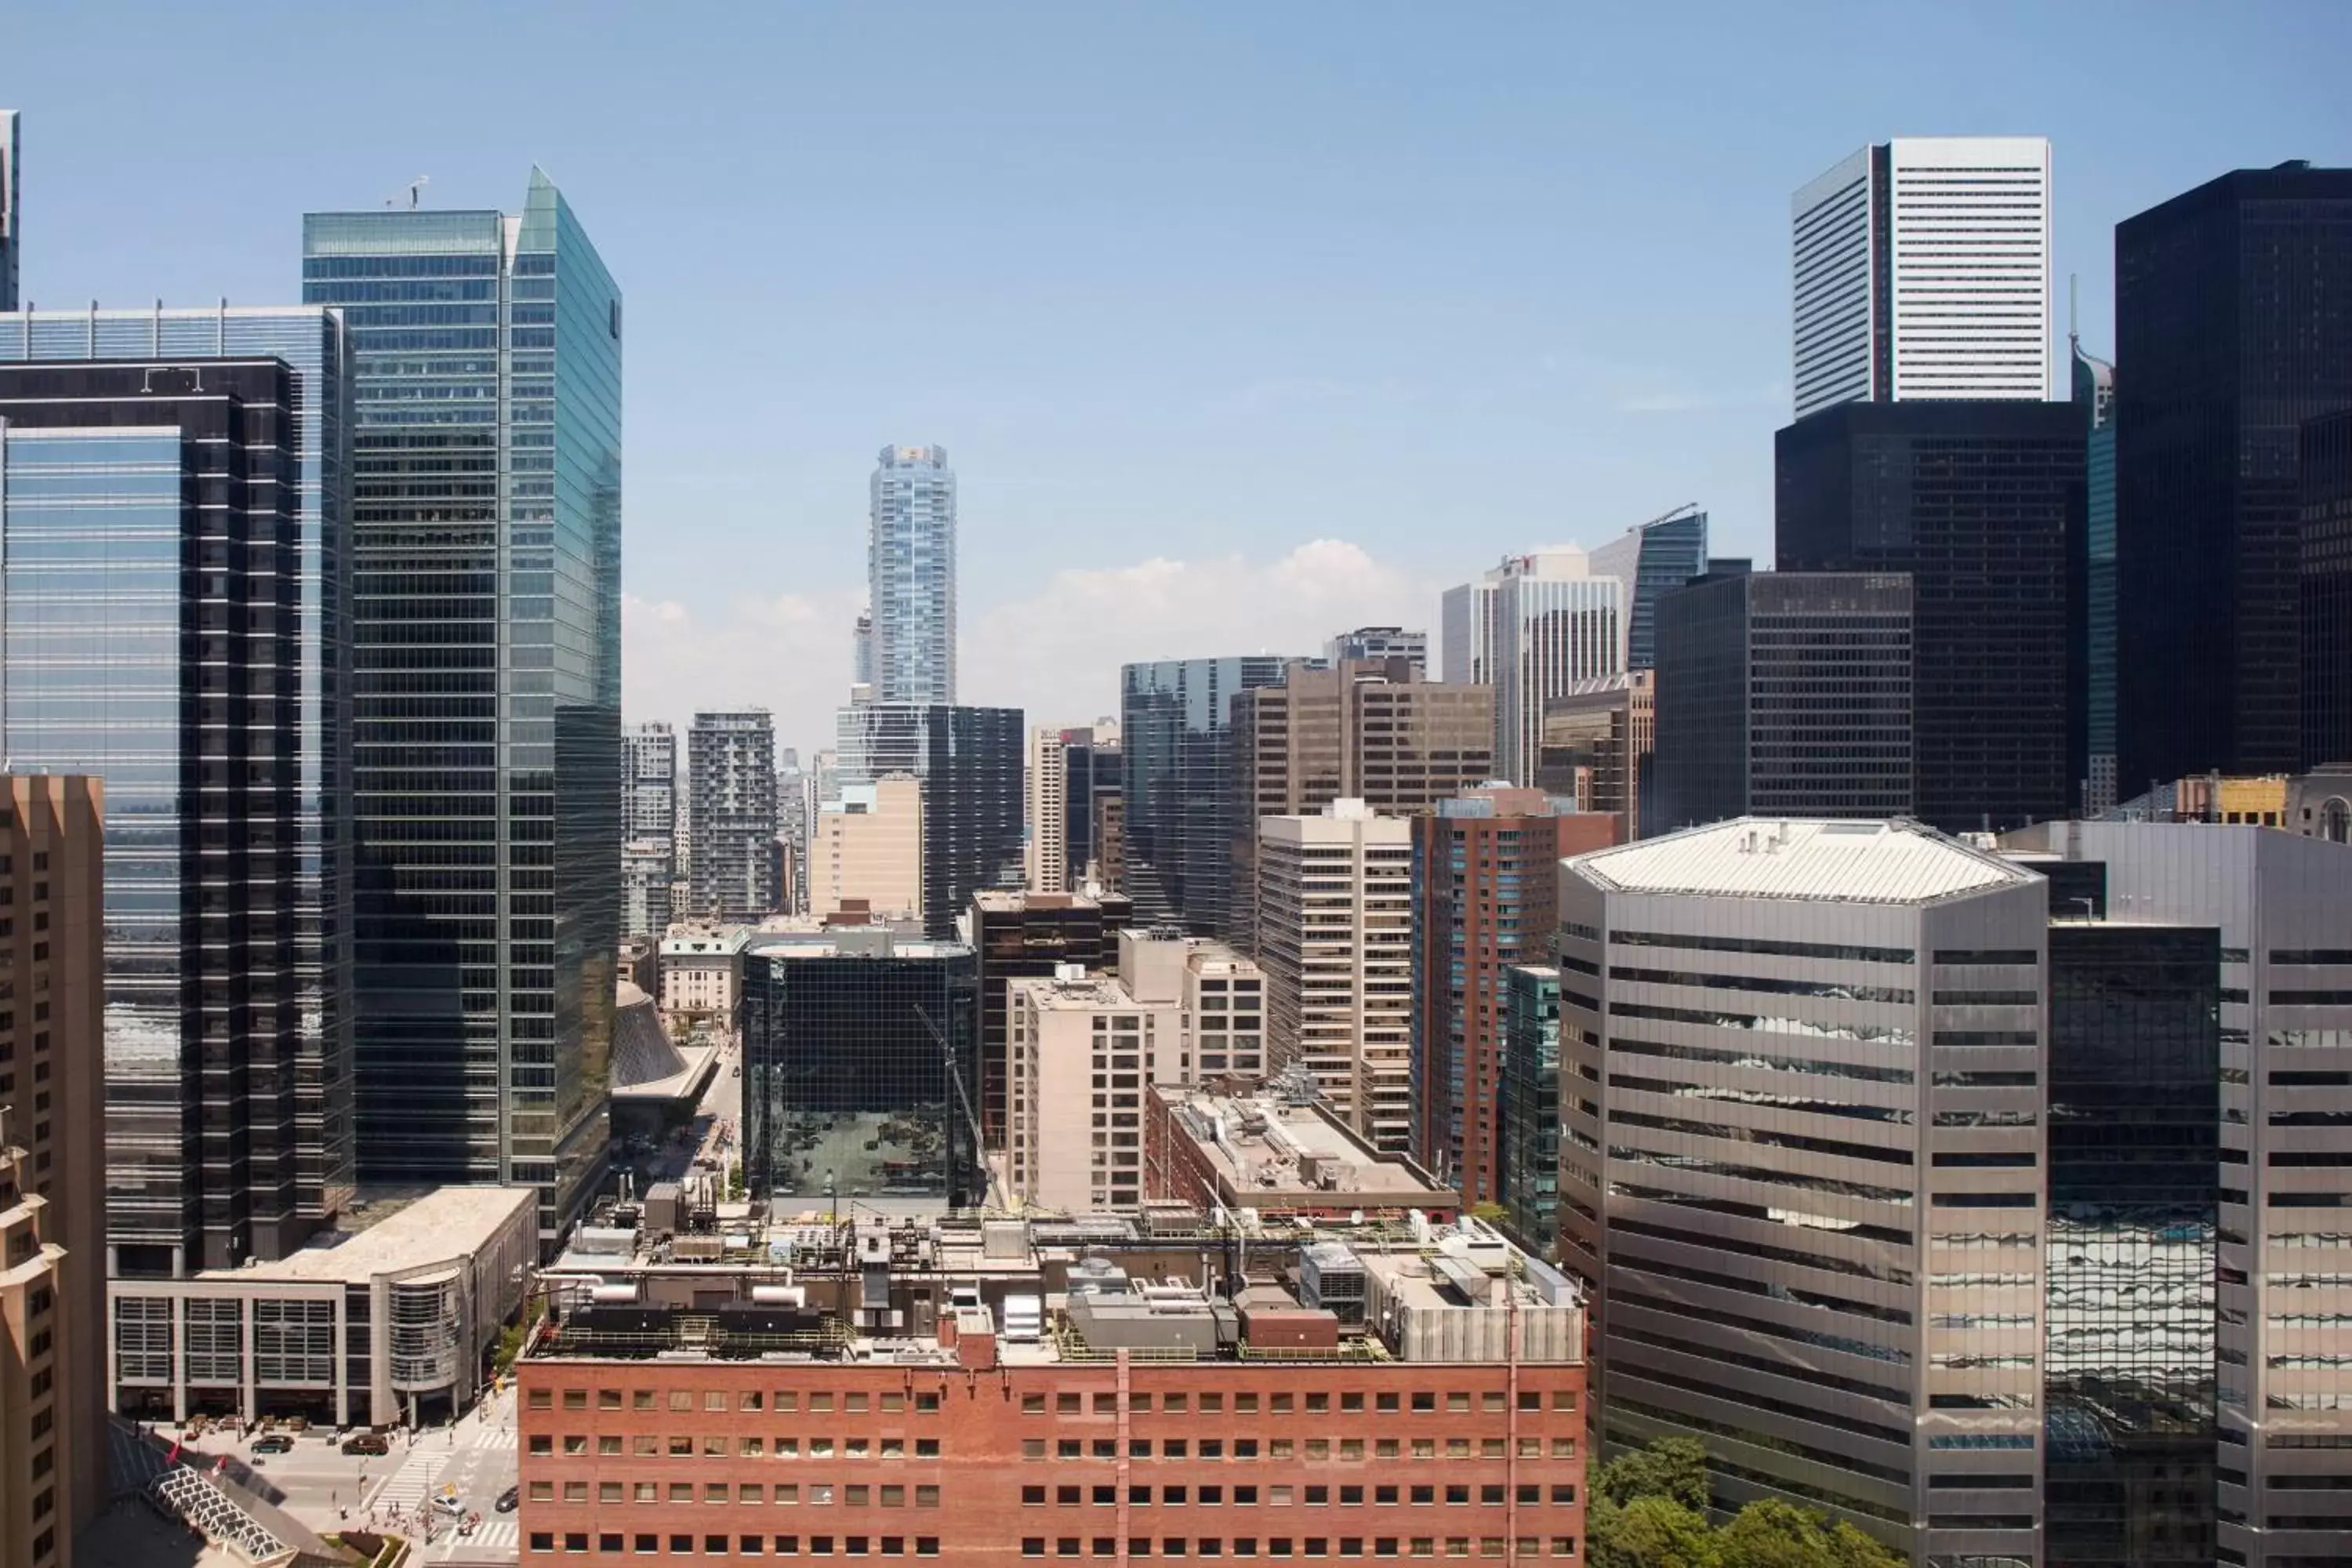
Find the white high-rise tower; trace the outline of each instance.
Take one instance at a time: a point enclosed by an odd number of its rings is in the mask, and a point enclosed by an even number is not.
[[[871,700],[883,703],[953,704],[956,700],[956,481],[943,447],[936,446],[883,447],[870,486],[869,560]]]
[[[2044,400],[2057,397],[2051,220],[2052,153],[2047,139],[2035,137],[1900,138],[1860,150],[1799,190],[1792,199],[1793,368],[1794,412],[1798,418],[1840,402],[1978,398]]]

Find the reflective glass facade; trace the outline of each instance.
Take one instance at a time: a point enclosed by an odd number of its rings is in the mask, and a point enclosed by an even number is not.
[[[620,906],[621,758],[618,718],[622,313],[618,290],[560,193],[535,170],[520,216],[481,211],[313,214],[305,218],[305,300],[346,307],[356,373],[352,486],[359,1163],[362,1176],[385,1182],[512,1181],[543,1188],[542,1225],[558,1226],[583,1201],[605,1156],[609,1050]]]
[[[295,400],[289,413],[299,544],[295,574],[299,601],[296,931],[299,1043],[297,1083],[299,1206],[305,1217],[320,1218],[343,1207],[354,1182],[352,963],[352,833],[349,816],[350,682],[348,465],[350,382],[345,331],[339,312],[316,307],[47,312],[0,317],[0,363],[268,355],[284,363],[294,374]]]
[[[2271,169],[2233,171],[2119,223],[2115,232],[2116,403],[2117,734],[2121,794],[2209,771],[2246,775],[2295,772],[2300,753],[2298,444],[2303,423],[2352,405],[2352,315],[2338,303],[2352,291],[2352,170],[2290,162]]]
[[[2052,925],[2048,1122],[2049,1195],[2045,1385],[2047,1564],[2107,1568],[2214,1563],[2216,1256],[2220,1160],[2220,932],[2214,928],[2059,921]]]
[[[1131,664],[1122,667],[1122,728],[1124,889],[1134,899],[1138,919],[1146,924],[1176,923],[1196,935],[1224,936],[1230,929],[1232,847],[1240,804],[1234,791],[1230,756],[1231,698],[1240,690],[1279,684],[1289,658],[1260,655]]]
[[[1557,1253],[1559,1157],[1559,973],[1546,965],[1514,966],[1506,972],[1506,1045],[1503,1072],[1502,1202],[1507,1224],[1523,1246],[1548,1258]]]
[[[2074,405],[2087,425],[2085,471],[2086,488],[2081,656],[2086,762],[2084,815],[2096,815],[2113,807],[2117,796],[2116,696],[2116,603],[2115,369],[2111,364],[2082,352],[2077,344],[2073,354]]]
[[[2074,607],[2081,603],[2087,431],[2078,411],[2064,402],[1926,401],[1836,405],[1776,434],[1776,548],[1780,572],[1910,574],[1915,659],[1912,701],[1917,817],[1948,832],[2000,830],[2067,816],[2084,772]],[[1668,695],[1661,680],[1661,773]]]
[[[1591,554],[1596,574],[1616,576],[1627,584],[1630,595],[1625,671],[1648,670],[1655,667],[1655,628],[1658,599],[1707,570],[1707,514],[1693,506],[1637,527]]]
[[[17,115],[13,111],[0,110],[0,311],[16,310],[20,267],[18,253],[18,167],[20,144]]]
[[[293,423],[297,380],[282,361],[0,365],[0,621],[5,627],[0,747],[18,772],[92,773],[104,781],[108,1230],[117,1274],[169,1276],[283,1256],[309,1233],[299,1195],[297,1089],[302,1000],[298,964],[301,530]],[[26,996],[36,1024],[47,1005]]]
[[[956,480],[944,448],[934,445],[883,447],[870,482],[869,552],[870,618],[858,658],[879,702],[953,704],[956,697],[957,615]]]
[[[2305,424],[2300,438],[2300,486],[2302,529],[2301,607],[2303,752],[2306,766],[2315,769],[2337,763],[2352,763],[2352,409]]]
[[[959,943],[896,941],[879,928],[831,934],[757,938],[744,954],[743,1026],[745,1072],[743,1141],[746,1184],[754,1199],[777,1198],[787,1208],[820,1206],[829,1199],[846,1211],[853,1200],[928,1201],[952,1207],[978,1204],[984,1194],[977,1125],[979,995],[974,950]]]

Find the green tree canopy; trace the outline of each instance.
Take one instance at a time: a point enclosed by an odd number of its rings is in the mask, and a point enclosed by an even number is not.
[[[1587,1528],[1589,1561],[1597,1568],[1902,1568],[1903,1559],[1849,1523],[1831,1521],[1819,1512],[1776,1500],[1753,1500],[1719,1529],[1710,1524],[1705,1449],[1695,1438],[1666,1438],[1609,1460],[1591,1471]]]

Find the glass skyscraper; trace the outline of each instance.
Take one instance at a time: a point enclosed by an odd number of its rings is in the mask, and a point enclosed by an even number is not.
[[[15,111],[0,110],[0,311],[16,310],[20,265],[18,256],[18,171],[19,151],[18,117]]]
[[[0,365],[0,623],[6,630],[0,672],[1,748],[16,772],[95,774],[103,781],[108,1233],[114,1275],[175,1278],[285,1256],[314,1228],[303,1207],[297,1087],[303,1067],[299,882],[301,547],[294,372],[280,359],[188,359]],[[47,928],[45,882],[19,918]],[[37,1028],[49,1016],[47,998],[16,997]]]
[[[1631,529],[1625,534],[1591,552],[1591,569],[1596,575],[1617,577],[1627,585],[1627,641],[1624,668],[1630,672],[1655,668],[1655,626],[1658,599],[1707,571],[1707,513],[1692,504]]]
[[[911,775],[921,782],[923,902],[926,931],[935,939],[950,939],[977,890],[1023,887],[1024,725],[1022,710],[875,702],[851,705],[836,711],[836,784],[871,784],[892,773]]]
[[[338,312],[314,306],[40,312],[0,315],[0,363],[268,356],[288,365],[296,388],[288,435],[297,467],[293,485],[299,541],[295,579],[302,626],[295,658],[299,669],[295,930],[299,1051],[296,1084],[298,1212],[316,1221],[342,1208],[353,1184],[351,834],[347,772],[350,757],[347,468],[350,388],[344,326]],[[131,808],[117,791],[110,794],[110,818]]]
[[[870,622],[859,658],[876,701],[928,704],[955,703],[957,640],[956,480],[944,448],[934,445],[883,447],[870,483],[869,552]]]
[[[1289,658],[1257,655],[1129,664],[1122,670],[1125,889],[1133,897],[1138,921],[1147,924],[1179,923],[1193,934],[1223,936],[1229,929],[1234,822],[1242,810],[1230,763],[1231,699],[1239,690],[1280,684]]]
[[[2073,343],[2073,400],[2086,426],[2086,514],[2084,538],[2083,714],[2086,763],[2083,815],[2097,816],[2113,807],[2117,798],[2116,737],[2116,531],[2115,366],[2085,353]]]
[[[359,1155],[362,1175],[386,1182],[511,1181],[542,1188],[542,1226],[561,1227],[586,1198],[606,1154],[608,1069],[620,899],[619,619],[622,307],[617,286],[554,184],[534,169],[521,213],[397,211],[310,214],[304,223],[305,300],[345,307],[356,371],[352,492]]]

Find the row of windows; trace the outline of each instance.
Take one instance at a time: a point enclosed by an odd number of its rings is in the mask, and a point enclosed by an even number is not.
[[[1129,1557],[1171,1557],[1362,1558],[1505,1557],[1507,1538],[1490,1537],[1270,1538],[1262,1542],[1255,1537],[1158,1538],[1127,1537],[1124,1543]],[[701,1554],[714,1556],[940,1556],[938,1537],[794,1535],[600,1531],[593,1536],[597,1553],[674,1557]],[[1023,1537],[1022,1555],[1115,1560],[1122,1545],[1118,1537]],[[536,1553],[587,1554],[591,1550],[589,1531],[532,1531],[528,1549]],[[1578,1555],[1576,1536],[1516,1537],[1516,1557],[1524,1560],[1546,1554],[1566,1560]]]
[[[625,1390],[629,1409],[649,1412],[663,1405],[670,1411],[796,1412],[802,1408],[802,1394],[793,1390],[702,1391],[673,1390],[661,1401],[654,1389]],[[1442,1406],[1446,1413],[1500,1412],[1507,1407],[1508,1396],[1502,1390],[1479,1393],[1424,1391],[1337,1394],[1337,1409],[1343,1412],[1376,1411],[1434,1413]],[[1313,1392],[1261,1394],[1239,1391],[1230,1397],[1234,1414],[1323,1412],[1333,1410],[1334,1394]],[[879,1394],[848,1393],[839,1395],[839,1408],[845,1414],[937,1412],[941,1397],[935,1392],[889,1392]],[[1062,1392],[1051,1397],[1052,1414],[1115,1415],[1120,1408],[1116,1394]],[[1159,1409],[1164,1414],[1223,1414],[1228,1405],[1223,1392],[1170,1393],[1159,1396]],[[1517,1396],[1518,1409],[1571,1411],[1580,1407],[1577,1390],[1521,1390]],[[525,1396],[529,1410],[549,1410],[555,1406],[555,1390],[533,1387]],[[596,1409],[622,1410],[624,1390],[600,1388],[593,1393]],[[806,1394],[806,1411],[819,1415],[835,1410],[835,1394],[818,1392]],[[589,1409],[590,1390],[562,1389],[562,1409]],[[1023,1415],[1048,1414],[1048,1395],[1034,1392],[1022,1395]],[[1125,1408],[1135,1413],[1151,1412],[1155,1395],[1146,1391],[1129,1394]]]
[[[1113,1485],[1064,1485],[1052,1489],[1055,1506],[1118,1506],[1121,1489]],[[1268,1506],[1330,1506],[1334,1489],[1324,1484],[1301,1487],[1274,1486],[1265,1489]],[[1375,1506],[1392,1506],[1407,1500],[1413,1506],[1433,1506],[1439,1501],[1437,1486],[1425,1484],[1409,1486],[1381,1485],[1370,1488]],[[1578,1500],[1574,1485],[1518,1484],[1515,1500],[1520,1505],[1572,1505]],[[1192,1489],[1181,1485],[1161,1488],[1158,1500],[1162,1506],[1187,1506],[1196,1489],[1199,1507],[1222,1506],[1225,1489],[1212,1485]],[[1491,1483],[1479,1486],[1476,1502],[1496,1507],[1509,1500],[1504,1484]],[[1444,1504],[1465,1507],[1473,1502],[1471,1485],[1451,1484],[1444,1487]],[[1367,1489],[1359,1484],[1336,1488],[1339,1506],[1363,1506]],[[1152,1506],[1154,1489],[1146,1485],[1126,1487],[1126,1501],[1131,1506]],[[1258,1486],[1237,1486],[1232,1489],[1234,1506],[1254,1506],[1260,1500]],[[1024,1486],[1022,1500],[1024,1506],[1045,1506],[1048,1489],[1042,1485]]]

